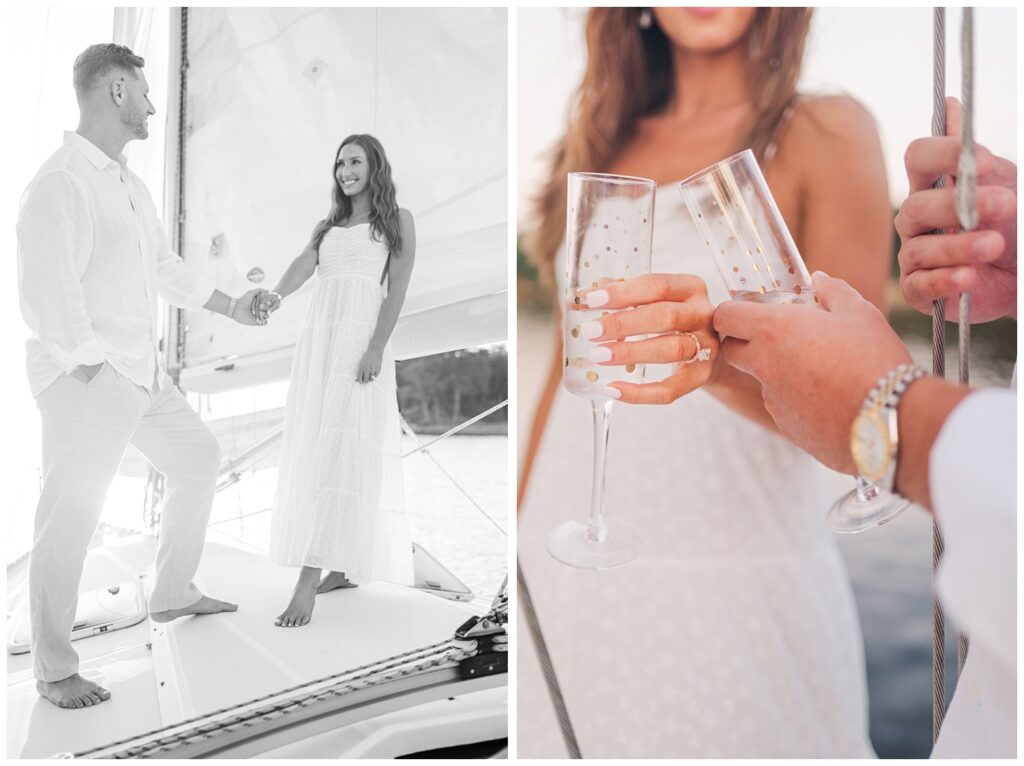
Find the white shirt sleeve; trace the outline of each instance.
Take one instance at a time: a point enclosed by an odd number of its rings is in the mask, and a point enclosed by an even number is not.
[[[982,389],[966,397],[948,417],[932,449],[930,460],[930,479],[933,507],[944,534],[945,550],[936,583],[946,610],[961,631],[967,633],[973,646],[982,644],[1010,670],[1016,672],[1016,392],[1004,389]]]
[[[215,284],[204,277],[191,267],[178,255],[171,250],[165,231],[157,215],[147,188],[140,180],[136,185],[142,195],[156,225],[158,235],[157,280],[160,297],[173,305],[192,310],[202,309],[212,296],[215,290]]]
[[[37,338],[67,373],[78,366],[103,363],[105,354],[94,332],[87,309],[81,278],[89,262],[92,245],[92,234],[87,199],[84,191],[69,173],[54,170],[37,179],[23,197],[17,226],[19,283],[22,314]]]
[[[202,276],[188,265],[176,254],[171,251],[165,236],[161,234],[162,238],[160,253],[157,260],[157,277],[160,296],[173,305],[188,309],[197,310],[202,309],[212,296],[215,289],[214,284]]]
[[[945,550],[935,581],[939,597],[956,628],[966,634],[970,642],[967,658],[932,753],[932,758],[1013,758],[1016,754],[1016,437],[1016,392],[986,388],[970,394],[950,413],[931,451],[930,478],[933,509],[944,534]]]

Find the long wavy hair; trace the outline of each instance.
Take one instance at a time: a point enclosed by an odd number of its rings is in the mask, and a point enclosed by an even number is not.
[[[603,7],[589,9],[585,29],[588,57],[586,69],[570,113],[566,133],[552,151],[551,174],[534,201],[539,223],[526,240],[526,250],[533,261],[541,265],[551,264],[565,233],[567,173],[575,171],[605,172],[633,136],[639,119],[664,109],[675,92],[671,42],[656,22],[644,30],[639,24],[642,7],[618,8]],[[754,117],[735,150],[750,148],[761,162],[794,99],[813,9],[786,7],[759,7],[743,43],[748,46],[748,74]]]
[[[335,161],[331,168],[333,187],[331,208],[327,217],[318,223],[314,229],[311,241],[313,247],[318,248],[328,229],[346,223],[352,214],[352,201],[343,191],[336,175],[337,159],[345,146],[352,143],[364,148],[370,168],[369,189],[371,196],[371,207],[370,220],[371,234],[376,240],[385,242],[391,254],[396,255],[402,250],[402,239],[396,197],[396,188],[392,178],[391,168],[381,143],[373,136],[366,134],[353,134],[343,140],[334,155]]]

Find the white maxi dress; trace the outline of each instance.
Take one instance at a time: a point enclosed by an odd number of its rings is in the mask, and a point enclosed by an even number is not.
[[[285,416],[278,485],[273,504],[269,556],[273,562],[288,566],[313,566],[345,573],[352,581],[384,581],[412,584],[412,550],[404,503],[394,356],[389,343],[384,352],[380,374],[370,383],[356,382],[358,366],[372,336],[386,292],[379,282],[388,257],[388,246],[372,237],[369,223],[329,229],[320,246],[315,289],[304,327],[295,349]]]
[[[832,498],[823,494],[821,466],[785,440],[740,416],[700,390],[668,406],[616,405],[612,414],[607,477],[607,514],[638,526],[647,544],[641,556],[623,567],[600,572],[574,569],[552,559],[545,549],[546,534],[565,519],[585,520],[589,509],[593,431],[590,402],[559,388],[544,430],[519,521],[518,552],[584,757],[870,757],[863,642],[849,578],[824,518]],[[658,189],[653,246],[653,271],[694,273],[706,280],[714,305],[729,297],[674,187]],[[566,752],[529,632],[522,621],[518,642],[518,750],[520,757],[565,757]],[[648,366],[648,380],[665,376],[666,368]]]

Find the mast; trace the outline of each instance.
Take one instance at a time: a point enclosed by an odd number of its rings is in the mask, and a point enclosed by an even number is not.
[[[169,227],[169,236],[173,251],[182,254],[185,241],[185,156],[188,23],[188,8],[172,8],[169,29],[169,55],[178,50],[177,66],[168,66],[168,138],[165,148],[165,172],[164,176],[165,202],[164,219]],[[164,355],[165,368],[176,386],[178,384],[184,357],[185,333],[184,310],[169,305],[160,336],[159,348]],[[154,534],[159,527],[164,487],[164,477],[150,466],[145,490],[144,507],[144,527]]]
[[[167,164],[173,171],[169,176],[169,189],[173,192],[167,195],[171,201],[168,219],[172,223],[170,234],[172,249],[183,257],[186,239],[185,189],[187,116],[188,32],[188,8],[172,9],[172,41],[171,50],[175,49],[173,43],[177,42],[178,58],[177,67],[171,67],[168,94],[178,94],[173,103],[173,111],[169,116],[169,123],[176,126],[174,142],[168,142]],[[184,309],[170,307],[167,326],[163,341],[167,371],[177,386],[184,360],[186,338],[185,331]]]

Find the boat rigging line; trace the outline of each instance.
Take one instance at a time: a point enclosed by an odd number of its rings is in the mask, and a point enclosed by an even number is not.
[[[403,431],[417,443],[417,447],[401,456],[404,458],[421,451],[427,456],[442,473],[479,512],[485,518],[504,536],[507,537],[507,533],[469,494],[459,483],[437,460],[430,452],[428,447],[446,437],[456,433],[476,421],[496,410],[507,405],[507,399],[475,418],[426,443],[420,444],[418,437],[404,417],[400,416]]]
[[[523,568],[517,557],[517,579],[519,599],[526,617],[527,624],[537,651],[545,681],[570,758],[582,759],[578,741],[567,710],[562,692],[546,642],[543,635],[523,573]]]
[[[956,209],[961,228],[967,232],[977,227],[976,174],[973,134],[973,10],[969,7],[962,10],[961,34],[962,102],[963,107],[961,133],[963,138],[958,169],[956,193]],[[938,738],[945,715],[945,622],[943,609],[934,586],[935,573],[945,549],[941,529],[933,516],[933,636],[932,659],[933,682],[932,721],[933,744]],[[936,7],[933,12],[933,105],[932,136],[946,136],[945,87],[945,7]],[[959,294],[959,382],[965,386],[969,384],[970,349],[969,292]],[[946,299],[933,301],[933,376],[945,379],[945,339]],[[968,641],[965,635],[957,633],[957,673],[961,673],[968,651]],[[947,182],[941,175],[933,184],[933,188],[943,188]]]

